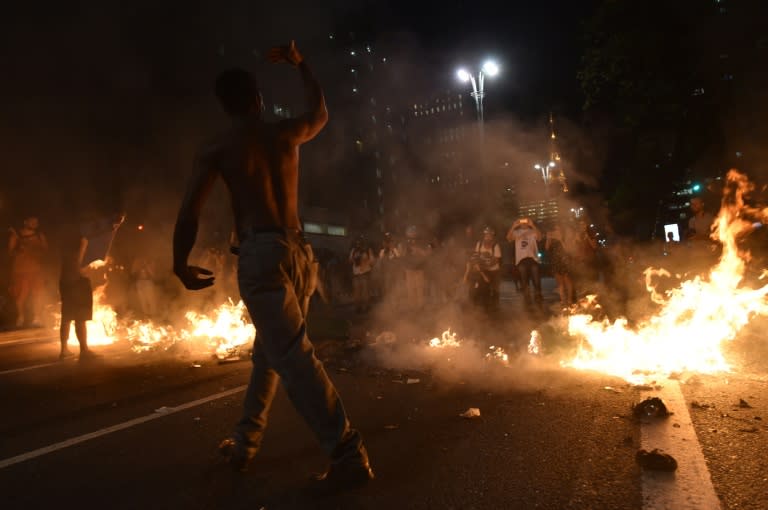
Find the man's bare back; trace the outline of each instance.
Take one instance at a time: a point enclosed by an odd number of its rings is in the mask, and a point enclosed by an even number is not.
[[[188,289],[200,289],[213,284],[213,280],[210,271],[188,265],[187,261],[196,237],[199,217],[203,204],[218,176],[222,177],[229,191],[238,235],[249,229],[300,229],[298,209],[298,177],[299,145],[314,138],[327,121],[328,115],[321,89],[292,41],[289,46],[273,48],[268,55],[272,62],[288,62],[300,70],[305,87],[309,111],[300,117],[268,124],[259,118],[264,105],[254,83],[249,84],[250,77],[237,72],[217,92],[224,108],[232,117],[232,126],[203,149],[198,157],[195,171],[180,208],[174,235],[174,271]]]
[[[201,164],[220,174],[229,191],[238,234],[249,228],[282,228],[299,229],[298,200],[298,145],[293,139],[292,133],[281,123],[266,123],[259,120],[252,120],[233,126],[232,130],[223,135],[220,143],[212,145],[202,157]]]

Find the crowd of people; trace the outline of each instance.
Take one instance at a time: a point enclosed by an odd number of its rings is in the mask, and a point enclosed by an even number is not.
[[[611,229],[599,235],[594,226],[582,218],[565,221],[551,221],[540,225],[526,217],[515,220],[500,237],[492,226],[485,226],[477,235],[474,226],[467,226],[462,235],[450,235],[441,240],[428,235],[415,225],[408,226],[399,242],[391,232],[385,232],[378,245],[362,234],[355,239],[348,255],[348,270],[351,274],[350,297],[356,313],[368,312],[373,302],[397,311],[420,313],[427,307],[454,301],[492,315],[499,310],[501,281],[512,281],[517,292],[521,294],[527,310],[542,310],[547,304],[542,292],[542,277],[551,276],[556,281],[557,295],[549,308],[559,312],[569,310],[580,298],[589,293],[607,292],[626,302],[633,288],[645,289],[639,264],[675,264],[669,257],[682,251],[686,260],[702,259],[711,264],[715,260],[710,234],[714,216],[704,210],[702,199],[696,197],[691,200],[691,217],[682,240],[665,239],[662,245],[636,246],[611,234]]]

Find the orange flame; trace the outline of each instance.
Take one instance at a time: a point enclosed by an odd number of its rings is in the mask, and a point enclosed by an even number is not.
[[[123,339],[129,342],[133,351],[137,353],[160,350],[166,350],[180,342],[190,349],[214,353],[220,359],[239,354],[239,349],[254,339],[255,327],[247,321],[247,311],[242,301],[235,304],[230,300],[208,314],[190,311],[185,314],[187,326],[177,330],[171,326],[155,324],[151,321],[121,321],[112,307],[105,303],[105,286],[103,285],[94,290],[93,320],[86,322],[89,346],[109,345]],[[74,345],[78,342],[72,330],[69,342]],[[57,314],[57,322],[60,322],[60,314]]]
[[[747,208],[744,203],[744,194],[753,189],[745,176],[732,169],[728,174],[722,206],[713,226],[712,238],[722,244],[722,254],[718,263],[706,277],[697,276],[681,283],[679,287],[660,295],[651,283],[654,275],[670,275],[665,270],[647,269],[644,274],[651,299],[662,307],[658,313],[630,329],[627,319],[595,321],[591,315],[585,314],[574,315],[568,318],[568,333],[582,341],[574,358],[562,365],[583,369],[595,370],[634,381],[643,380],[639,374],[668,375],[675,372],[690,371],[702,373],[717,373],[731,370],[722,352],[722,344],[735,338],[739,331],[756,315],[768,315],[768,308],[765,298],[768,293],[768,285],[755,289],[742,286],[745,264],[749,259],[749,253],[740,251],[737,241],[752,230],[752,223],[744,218],[746,212],[766,217],[766,211]]]

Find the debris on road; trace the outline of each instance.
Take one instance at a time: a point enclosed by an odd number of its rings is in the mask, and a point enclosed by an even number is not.
[[[471,418],[480,417],[480,412],[479,408],[470,407],[465,412],[460,414],[459,416],[462,417],[467,418]]]
[[[388,425],[385,425],[384,428],[388,430],[394,430],[399,428],[399,425],[397,424],[392,424]]]
[[[202,365],[196,361],[193,361],[193,362],[190,367],[191,368],[201,368]]]
[[[624,392],[622,390],[609,386],[605,386],[603,389],[607,391],[608,391],[619,394]]]
[[[738,407],[741,408],[752,408],[752,407],[748,402],[743,399],[740,399],[739,402]]]
[[[650,452],[644,449],[639,449],[636,454],[636,462],[644,469],[659,471],[671,472],[676,470],[678,466],[677,462],[675,458],[659,449],[654,449]]]
[[[698,403],[700,402],[693,400],[690,405],[692,409],[709,409],[713,407],[715,406],[709,404],[703,403]]]
[[[668,417],[670,414],[664,402],[659,397],[650,397],[645,400],[633,406],[633,415],[637,418]]]
[[[420,379],[416,378],[409,378],[406,380],[406,384],[416,384],[420,383]]]
[[[171,407],[163,406],[155,410],[155,413],[166,413],[172,411],[172,409]]]
[[[738,432],[751,433],[755,433],[759,432],[759,429],[756,427],[749,427],[751,428],[742,429],[738,429]]]

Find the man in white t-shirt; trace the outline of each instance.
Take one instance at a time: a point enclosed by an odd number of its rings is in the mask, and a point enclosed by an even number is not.
[[[533,281],[535,301],[540,304],[542,300],[539,251],[537,242],[541,240],[541,232],[529,218],[521,218],[514,222],[507,234],[507,241],[515,243],[515,263],[521,275],[521,288],[526,304],[531,304],[531,297],[529,291],[529,282]]]

